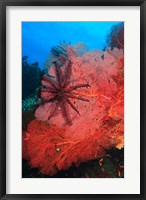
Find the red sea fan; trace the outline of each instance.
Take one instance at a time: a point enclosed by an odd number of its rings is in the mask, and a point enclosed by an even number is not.
[[[77,166],[82,162],[98,158],[104,155],[105,151],[112,147],[123,148],[124,124],[124,97],[123,56],[123,50],[114,49],[111,53],[100,51],[85,53],[81,58],[71,54],[69,58],[72,64],[72,68],[69,83],[71,87],[84,83],[89,83],[91,87],[89,88],[77,88],[74,92],[76,96],[81,96],[89,100],[88,102],[72,98],[70,101],[80,113],[80,115],[70,106],[68,106],[68,111],[72,124],[69,124],[63,119],[61,111],[50,117],[47,123],[45,122],[48,118],[48,113],[49,105],[44,104],[36,110],[35,115],[37,120],[30,122],[27,133],[24,134],[24,141],[23,154],[28,161],[31,167],[38,167],[43,174],[53,175],[58,171],[62,169],[67,170],[73,163]],[[53,67],[49,72],[51,75],[55,76],[55,71]]]
[[[39,168],[41,173],[50,175],[50,176],[54,175],[57,171],[61,170],[65,170],[69,168],[73,163],[77,166],[82,162],[86,162],[86,161],[102,157],[107,149],[111,148],[115,143],[114,138],[111,137],[110,132],[111,130],[115,132],[114,127],[119,123],[110,119],[106,119],[105,125],[107,128],[109,122],[112,128],[109,132],[108,128],[106,131],[103,129],[97,131],[94,135],[86,137],[83,139],[72,140],[72,139],[65,136],[65,130],[61,129],[54,125],[49,125],[42,121],[34,120],[29,124],[27,133],[24,133],[24,138],[27,143],[24,142],[23,147],[23,155],[27,156],[29,163],[32,168]]]
[[[22,137],[22,151],[23,149],[22,154],[23,159],[28,160],[29,160],[28,152],[27,143],[27,132],[24,131]]]

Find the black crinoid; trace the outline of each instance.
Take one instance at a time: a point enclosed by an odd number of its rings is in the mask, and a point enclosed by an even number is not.
[[[72,125],[72,121],[71,120],[69,111],[68,106],[70,106],[74,111],[80,115],[79,111],[77,109],[73,104],[70,99],[85,101],[89,102],[89,100],[82,96],[76,95],[78,94],[74,92],[79,88],[91,87],[88,83],[84,83],[72,86],[71,81],[72,63],[69,59],[62,68],[57,61],[53,62],[54,66],[55,75],[55,79],[46,75],[45,74],[42,78],[42,87],[40,91],[41,101],[38,105],[50,104],[51,110],[48,115],[48,120],[54,116],[59,112],[57,111],[61,112],[62,116],[65,120],[68,125]]]
[[[65,46],[64,48],[62,44],[62,46],[60,45],[56,45],[58,46],[53,46],[51,49],[50,53],[55,57],[56,57],[59,62],[60,66],[64,65],[68,58],[67,48],[66,50]]]

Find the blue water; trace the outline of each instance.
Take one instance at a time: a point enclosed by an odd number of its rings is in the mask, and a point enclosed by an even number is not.
[[[108,33],[109,33],[112,26],[119,23],[120,22],[23,22],[22,25],[22,55],[24,56],[28,56],[28,60],[31,64],[32,63],[37,61],[39,63],[39,67],[43,68],[44,64],[48,57],[50,50],[51,47],[60,43],[58,42],[61,41],[71,42],[71,44],[75,44],[79,42],[81,42],[85,43],[89,50],[96,49],[103,49],[106,43],[106,37]]]

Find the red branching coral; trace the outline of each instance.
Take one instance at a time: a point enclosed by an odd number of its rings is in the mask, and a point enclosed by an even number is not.
[[[105,151],[110,148],[115,144],[114,136],[110,134],[111,131],[115,133],[115,125],[118,125],[118,129],[122,129],[119,125],[117,121],[110,119],[106,119],[105,122],[104,127],[97,131],[96,134],[87,136],[83,139],[72,140],[72,138],[69,138],[64,135],[65,130],[61,129],[54,125],[49,125],[42,121],[35,120],[30,123],[28,127],[28,132],[24,134],[23,146],[23,150],[25,157],[23,158],[27,158],[31,167],[36,167],[40,168],[41,173],[50,175],[54,175],[58,171],[63,169],[64,170],[68,169],[73,163],[77,166],[82,162],[98,158],[104,155]],[[112,127],[111,130],[106,130],[105,127]],[[27,145],[26,143],[27,140]]]
[[[35,113],[37,120],[30,122],[27,133],[25,133],[24,148],[23,147],[24,154],[32,167],[38,167],[43,174],[53,175],[60,170],[69,168],[73,163],[77,166],[82,162],[101,157],[105,152],[108,149],[112,147],[123,148],[124,122],[124,77],[123,73],[124,63],[123,50],[114,49],[113,51],[109,52],[98,51],[88,52],[79,57],[72,53],[68,54],[69,60],[71,60],[72,68],[70,83],[72,87],[77,84],[85,83],[89,83],[91,87],[89,88],[77,88],[74,93],[79,96],[83,96],[89,100],[89,102],[83,101],[78,101],[78,99],[70,99],[71,102],[80,113],[80,115],[70,106],[68,109],[72,125],[67,124],[63,118],[61,112],[51,117],[47,123],[44,121],[48,119],[48,113],[49,105],[44,104],[41,108],[37,109]],[[55,76],[55,71],[53,66],[48,73]]]

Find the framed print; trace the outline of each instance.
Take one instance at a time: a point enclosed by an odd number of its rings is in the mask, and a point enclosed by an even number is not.
[[[145,61],[144,57],[145,51],[145,19],[146,5],[145,1],[82,1],[77,2],[73,1],[22,1],[1,1],[1,40],[0,103],[1,118],[0,122],[1,132],[0,171],[1,179],[1,199],[51,199],[55,198],[62,199],[84,199],[88,198],[107,199],[111,198],[122,199],[146,199],[144,187],[145,175],[145,111]]]

